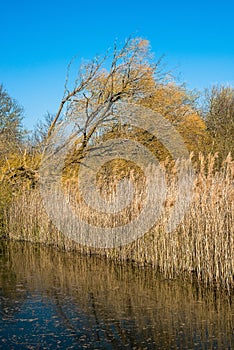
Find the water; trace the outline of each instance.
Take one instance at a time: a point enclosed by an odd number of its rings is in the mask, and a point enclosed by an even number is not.
[[[137,268],[131,265],[121,266],[102,259],[78,256],[71,253],[67,254],[29,244],[0,242],[0,349],[166,349],[234,349],[234,309],[229,298],[176,281],[168,281],[158,276],[150,269]]]

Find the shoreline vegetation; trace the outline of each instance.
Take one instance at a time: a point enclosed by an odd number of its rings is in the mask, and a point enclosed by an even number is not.
[[[98,255],[121,262],[131,261],[142,266],[150,265],[168,279],[181,277],[215,289],[224,290],[231,294],[234,290],[234,157],[234,88],[230,86],[215,86],[200,94],[188,90],[184,84],[179,84],[170,72],[166,72],[160,60],[155,61],[148,41],[141,38],[129,38],[121,47],[117,43],[103,56],[96,57],[90,61],[84,61],[80,66],[75,77],[70,73],[75,71],[69,64],[63,96],[56,115],[47,115],[35,128],[34,132],[27,132],[22,125],[23,109],[14,101],[0,84],[0,238],[38,243],[53,246],[64,251],[74,251],[89,255]],[[167,191],[162,214],[150,231],[135,241],[119,248],[101,249],[86,247],[72,241],[56,228],[45,209],[40,191],[40,171],[46,151],[52,156],[64,150],[68,144],[73,144],[65,158],[59,184],[75,212],[83,206],[82,197],[76,186],[80,166],[85,164],[88,155],[96,152],[97,156],[105,158],[105,144],[111,145],[114,141],[126,139],[139,146],[135,152],[139,157],[138,150],[141,146],[147,148],[165,171]],[[129,157],[133,154],[128,154],[127,161],[124,157],[110,161],[108,160],[97,175],[96,181],[101,194],[108,198],[116,194],[116,186],[124,177],[133,181],[136,187],[132,209],[126,208],[120,215],[112,218],[108,214],[95,216],[87,208],[82,209],[82,215],[94,225],[99,225],[99,219],[103,228],[126,224],[140,212],[144,196],[144,171]],[[193,196],[189,207],[180,223],[174,231],[168,232],[165,228],[178,196],[178,163],[183,158],[180,154],[174,158],[172,154],[177,154],[174,146],[183,143],[194,167],[195,177],[193,185]],[[122,110],[118,107],[121,102],[123,106],[135,106],[134,111],[142,111],[135,114],[131,108]],[[151,122],[152,118],[159,131],[154,134]],[[54,169],[61,164],[61,158],[56,157]],[[69,121],[73,128],[62,129]],[[60,203],[55,203],[56,210],[60,210]],[[177,131],[172,135],[171,130]],[[155,184],[155,191],[159,190]],[[148,219],[146,214],[145,223]]]
[[[26,241],[53,246],[64,251],[73,251],[88,255],[98,255],[122,262],[131,261],[141,266],[150,265],[167,279],[182,278],[192,281],[196,281],[204,286],[226,291],[231,295],[234,285],[234,236],[233,227],[234,205],[234,189],[233,185],[234,163],[229,156],[218,171],[214,169],[215,157],[209,156],[205,158],[200,156],[194,181],[194,192],[190,207],[185,216],[174,232],[166,232],[165,227],[170,209],[175,200],[176,177],[171,168],[170,184],[167,197],[171,199],[165,203],[165,210],[156,225],[142,237],[128,245],[111,249],[100,249],[82,246],[63,235],[54,225],[46,213],[38,187],[32,190],[25,190],[21,193],[5,208],[3,221],[6,237],[12,240]],[[129,215],[129,211],[124,214]]]

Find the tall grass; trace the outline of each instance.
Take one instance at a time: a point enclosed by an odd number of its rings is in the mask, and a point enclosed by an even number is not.
[[[201,157],[195,166],[196,172],[194,183],[194,193],[190,207],[183,220],[174,232],[168,232],[165,228],[168,221],[168,215],[175,202],[175,194],[177,186],[177,181],[174,167],[167,172],[168,192],[167,199],[164,204],[165,210],[154,227],[142,237],[128,245],[112,249],[97,249],[80,245],[69,239],[56,229],[51,220],[47,215],[38,189],[24,191],[14,199],[9,206],[4,219],[5,229],[10,239],[37,242],[55,246],[68,251],[73,250],[87,254],[97,254],[121,261],[132,261],[142,265],[150,264],[167,278],[171,279],[180,276],[187,279],[194,279],[204,285],[227,290],[230,294],[234,288],[234,231],[233,227],[234,209],[234,186],[233,182],[234,174],[234,163],[229,156],[224,162],[222,168],[217,171],[215,167],[215,156]],[[142,192],[138,191],[135,200],[136,206],[139,210]],[[125,221],[133,214],[130,210],[125,210],[121,219]],[[78,193],[71,200],[79,207],[81,203]],[[84,212],[84,218],[95,221],[90,212]],[[73,185],[68,184],[66,190],[72,189],[74,194]],[[106,217],[106,224],[110,225],[110,218]],[[105,221],[105,216],[101,219]]]

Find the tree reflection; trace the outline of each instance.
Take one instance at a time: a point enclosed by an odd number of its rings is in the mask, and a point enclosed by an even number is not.
[[[2,319],[8,319],[12,318],[18,312],[19,312],[26,298],[26,290],[23,285],[19,275],[15,270],[11,263],[11,259],[9,259],[8,251],[7,247],[4,243],[0,241],[0,267],[1,265],[0,272],[0,312]]]

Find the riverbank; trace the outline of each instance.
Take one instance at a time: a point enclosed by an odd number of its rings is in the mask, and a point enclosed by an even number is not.
[[[65,251],[75,251],[82,254],[103,256],[109,259],[125,262],[131,261],[142,266],[150,265],[168,279],[181,278],[196,281],[202,285],[224,290],[231,294],[234,289],[234,232],[233,224],[234,220],[233,187],[233,164],[231,160],[225,162],[221,170],[214,171],[211,158],[206,164],[200,164],[194,183],[194,194],[189,208],[183,220],[172,233],[165,229],[171,204],[165,202],[165,211],[153,228],[141,238],[125,246],[109,249],[100,249],[82,246],[62,234],[53,224],[45,210],[39,189],[27,190],[17,195],[4,212],[4,233],[11,240],[28,241],[52,246]],[[176,185],[176,178],[170,182],[168,196],[173,204]]]

